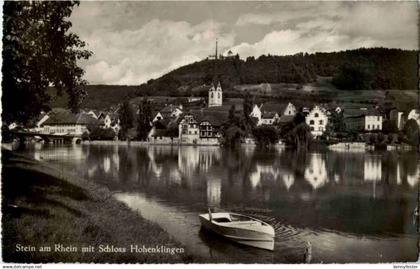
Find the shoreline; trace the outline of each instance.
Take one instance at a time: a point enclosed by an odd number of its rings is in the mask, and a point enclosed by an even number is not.
[[[145,219],[138,213],[133,211],[122,203],[113,198],[113,193],[107,188],[85,180],[78,177],[75,172],[63,171],[53,165],[2,149],[2,196],[2,253],[4,262],[25,263],[89,262],[112,263],[192,263],[205,262],[204,258],[193,255],[158,225]],[[41,247],[50,247],[51,251],[42,251]]]

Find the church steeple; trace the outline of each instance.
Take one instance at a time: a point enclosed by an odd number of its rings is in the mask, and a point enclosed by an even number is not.
[[[218,106],[222,106],[223,94],[222,88],[220,82],[221,81],[218,81],[217,71],[218,53],[218,40],[216,37],[215,50],[213,69],[213,79],[212,84],[209,90],[208,105],[210,107]],[[215,84],[217,80],[217,85],[215,88]]]
[[[218,38],[216,38],[215,54],[215,60],[219,59],[218,58]]]

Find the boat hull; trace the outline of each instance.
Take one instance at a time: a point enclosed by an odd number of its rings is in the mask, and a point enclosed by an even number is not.
[[[200,220],[202,227],[219,235],[225,238],[240,244],[254,247],[269,250],[274,250],[274,233],[271,226],[265,227],[258,231],[254,230],[246,229],[242,229],[235,226],[231,227],[211,221],[205,217],[206,213],[205,215],[200,215]]]

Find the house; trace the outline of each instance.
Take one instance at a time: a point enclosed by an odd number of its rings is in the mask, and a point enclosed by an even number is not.
[[[120,129],[120,124],[119,115],[116,113],[102,113],[99,118],[99,120],[101,123],[101,127],[104,128],[111,128],[116,132],[114,133],[118,133]]]
[[[380,114],[377,110],[367,110],[366,114],[365,115],[365,131],[371,131],[378,130],[382,130],[383,117]]]
[[[93,126],[99,126],[100,122],[94,117],[90,113],[83,112],[75,114],[65,109],[55,109],[49,113],[49,117],[46,121],[42,123],[42,128],[41,133],[50,134],[72,135],[79,136],[88,131],[88,127]]]
[[[155,115],[152,120],[153,123],[159,121],[163,120],[163,115],[158,111]]]
[[[283,118],[289,120],[291,115],[293,117],[296,115],[297,111],[296,107],[290,102],[287,104],[269,103],[265,103],[259,106],[254,105],[253,109],[249,115],[257,119],[257,126],[262,124],[271,125],[278,121],[282,116],[288,116],[287,118]]]
[[[407,117],[407,121],[411,119],[414,119],[418,124],[420,127],[420,110],[418,109],[413,109],[408,113]]]
[[[249,116],[252,117],[256,118],[258,121],[258,122],[260,121],[262,116],[262,112],[259,106],[258,105],[254,105],[254,106]]]
[[[178,144],[178,135],[179,137],[178,128],[181,120],[180,116],[175,118],[166,118],[155,122],[148,135],[148,141],[152,143],[159,144]]]
[[[179,143],[182,144],[210,145],[218,145],[220,144],[219,140],[221,136],[220,129],[223,123],[228,117],[228,113],[224,111],[214,111],[210,109],[202,109],[198,110],[193,110],[183,116],[181,116],[181,120],[179,122]]]
[[[346,126],[349,130],[360,131],[366,131],[368,132],[378,130],[382,130],[383,117],[377,109],[371,108],[360,108],[358,109],[347,109],[344,111],[345,113],[344,121]]]
[[[164,108],[159,111],[158,110],[152,120],[152,122],[155,122],[160,121],[164,119],[179,117],[183,112],[182,109],[182,105],[178,106],[175,106],[171,104],[164,107]]]
[[[320,107],[321,106],[315,106],[309,113],[306,117],[305,120],[306,124],[310,127],[311,132],[314,137],[318,137],[322,135],[326,129],[326,128],[328,121],[328,117],[325,109]]]
[[[208,92],[209,96],[208,107],[221,106],[222,106],[223,102],[223,91],[220,83],[219,81],[216,88],[214,85],[215,84],[212,84]]]
[[[177,106],[171,104],[164,107],[164,108],[160,110],[160,113],[163,118],[172,118],[180,116],[183,113],[182,106],[183,105]]]
[[[261,118],[259,126],[260,125],[273,125],[279,118],[279,117],[278,113],[274,112],[263,112]]]
[[[355,131],[357,132],[364,131],[365,124],[365,120],[364,115],[358,115],[356,116],[350,116],[346,118],[344,118],[344,122],[346,127],[348,131]]]

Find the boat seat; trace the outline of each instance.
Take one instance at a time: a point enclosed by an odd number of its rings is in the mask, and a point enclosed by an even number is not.
[[[220,218],[213,218],[214,221],[222,223],[230,222],[232,221],[228,218],[224,217]]]

